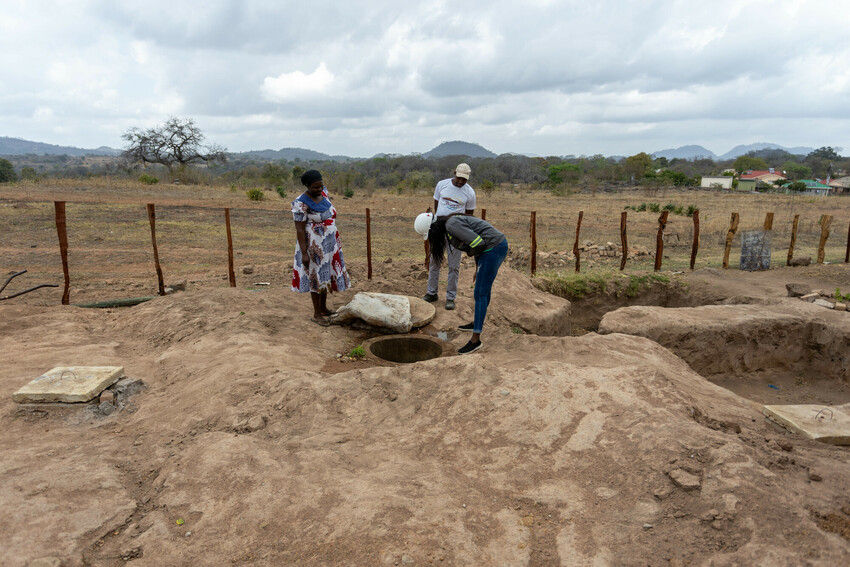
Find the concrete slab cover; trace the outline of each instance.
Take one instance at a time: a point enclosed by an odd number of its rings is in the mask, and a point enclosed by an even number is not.
[[[124,373],[124,367],[106,366],[71,366],[67,367],[57,367],[31,381],[13,394],[13,401],[20,403],[43,402],[86,402],[92,399],[102,391],[122,378]]]
[[[835,407],[828,407],[820,405],[774,405],[763,407],[763,413],[771,420],[792,431],[803,434],[812,439],[835,445],[850,445],[850,415]]]
[[[411,324],[412,328],[420,328],[430,323],[435,318],[436,312],[436,308],[433,303],[429,303],[418,297],[408,296],[410,307]]]
[[[349,303],[337,309],[337,314],[332,318],[333,322],[343,323],[356,319],[360,319],[372,326],[389,329],[402,334],[408,333],[411,329],[411,320],[410,303],[407,296],[367,292],[358,292]]]

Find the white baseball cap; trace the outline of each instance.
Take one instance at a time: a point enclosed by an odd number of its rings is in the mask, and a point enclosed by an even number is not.
[[[466,179],[468,180],[472,172],[470,166],[465,163],[461,163],[456,167],[455,174],[457,177]]]

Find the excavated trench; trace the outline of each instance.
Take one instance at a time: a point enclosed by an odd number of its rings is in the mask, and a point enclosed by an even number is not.
[[[606,314],[599,326],[599,333],[623,333],[643,336],[661,344],[689,364],[692,369],[712,382],[760,404],[819,404],[832,405],[850,402],[850,324],[830,322],[820,318],[793,312],[780,302],[770,305],[731,304],[682,309],[660,309],[656,307],[630,307]]]
[[[624,307],[635,306],[653,306],[669,308],[692,307],[717,304],[727,299],[718,295],[697,295],[690,293],[686,287],[657,282],[629,294],[617,290],[611,291],[597,291],[584,294],[580,297],[565,297],[571,302],[570,311],[570,320],[571,334],[580,335],[590,332],[596,332],[603,317],[608,313]]]

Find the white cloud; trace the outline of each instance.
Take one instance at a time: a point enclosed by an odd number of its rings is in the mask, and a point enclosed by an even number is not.
[[[328,70],[324,62],[322,62],[310,75],[298,70],[288,73],[283,73],[276,77],[266,77],[263,81],[260,90],[264,98],[269,101],[281,103],[315,97],[323,94],[332,86],[335,77]]]
[[[720,154],[740,143],[771,141],[786,145],[849,146],[850,47],[834,31],[850,27],[850,14],[843,0],[720,0],[702,5],[689,0],[587,1],[433,0],[402,4],[392,0],[312,0],[308,5],[300,0],[238,2],[234,0],[120,2],[97,0],[61,3],[34,0],[9,2],[0,21],[0,134],[78,146],[121,145],[120,134],[129,127],[153,125],[173,114],[195,118],[210,140],[224,143],[234,150],[304,146],[328,153],[367,156],[379,152],[426,151],[446,138],[476,141],[496,152],[529,152],[539,154],[628,154],[697,142]]]

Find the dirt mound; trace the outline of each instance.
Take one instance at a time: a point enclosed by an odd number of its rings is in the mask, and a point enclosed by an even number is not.
[[[849,504],[844,451],[776,432],[749,402],[705,380],[664,347],[645,338],[620,334],[549,338],[515,333],[513,325],[559,332],[555,313],[565,314],[569,303],[536,290],[520,274],[507,270],[499,274],[480,354],[427,361],[407,366],[363,368],[335,374],[320,372],[324,364],[363,339],[355,330],[311,324],[309,300],[287,291],[203,290],[161,298],[130,309],[99,311],[19,305],[3,307],[0,348],[8,356],[0,371],[2,390],[10,393],[48,367],[60,364],[119,364],[149,385],[128,410],[103,418],[80,407],[21,407],[0,396],[2,467],[0,471],[0,542],[6,564],[18,566],[44,555],[62,556],[68,565],[186,565],[204,563],[274,565],[376,565],[741,564],[847,563],[850,545],[822,520]],[[417,294],[424,283],[412,268],[388,264],[356,290]],[[471,314],[471,272],[462,272],[458,311],[439,309],[435,327],[453,326]],[[342,293],[330,302],[336,305],[348,299]]]

